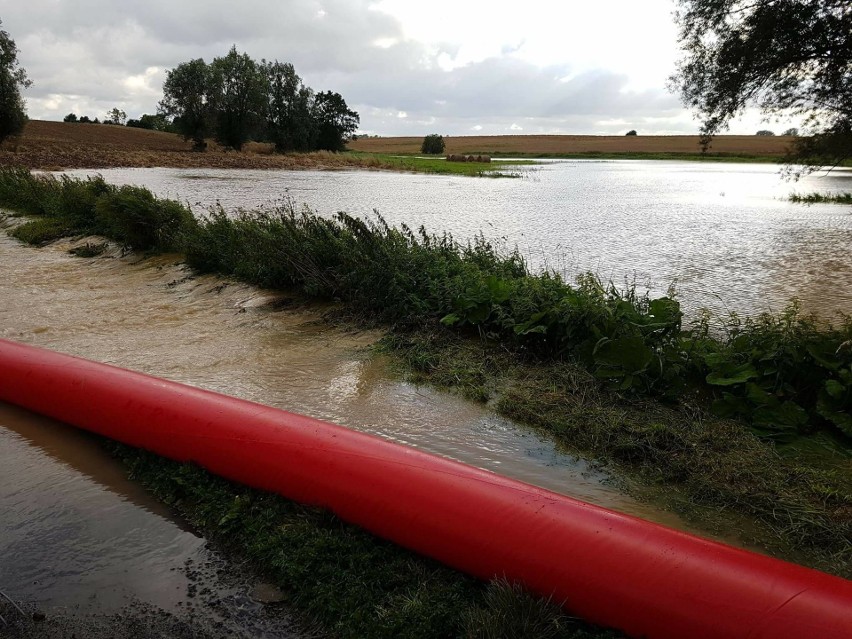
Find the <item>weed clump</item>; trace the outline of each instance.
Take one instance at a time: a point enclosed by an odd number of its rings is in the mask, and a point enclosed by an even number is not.
[[[182,230],[193,220],[190,210],[175,201],[157,198],[147,189],[130,186],[117,187],[109,184],[99,176],[81,180],[66,176],[34,175],[25,169],[3,167],[0,171],[0,205],[44,217],[19,227],[12,233],[15,237],[29,243],[40,244],[74,234],[96,234],[118,241],[126,247],[137,250],[176,250]]]

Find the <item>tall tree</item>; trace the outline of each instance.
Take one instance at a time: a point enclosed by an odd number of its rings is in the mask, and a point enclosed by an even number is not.
[[[208,96],[210,80],[210,69],[203,59],[197,59],[179,65],[168,72],[163,88],[164,96],[158,106],[159,113],[167,117],[173,117],[175,127],[186,140],[193,140],[195,150],[202,151],[206,148],[205,136],[209,134],[211,113]]]
[[[215,137],[220,144],[238,150],[260,127],[264,119],[266,105],[267,89],[266,76],[263,69],[245,53],[240,54],[234,45],[226,56],[214,59],[210,66],[210,103],[216,117]]]
[[[345,149],[345,143],[357,129],[359,122],[359,117],[358,113],[349,109],[340,94],[329,91],[318,93],[314,99],[313,112],[313,118],[317,128],[317,139],[316,146],[320,149],[335,151],[341,151]]]
[[[17,59],[18,50],[14,42],[6,31],[0,29],[0,142],[10,136],[20,133],[27,121],[25,105],[19,89],[28,87],[32,84],[27,78],[25,70],[19,66]]]
[[[276,62],[265,62],[263,66],[267,80],[268,100],[266,114],[267,136],[275,145],[276,151],[281,152],[310,150],[314,145],[315,129],[311,114],[313,95],[311,89],[303,85],[301,78],[297,75],[292,64]]]
[[[685,54],[672,78],[672,85],[679,90],[685,104],[695,109],[702,119],[702,133],[706,143],[749,105],[757,105],[766,116],[789,114],[802,117],[812,135],[799,140],[790,159],[813,166],[825,163],[837,163],[852,156],[852,2],[848,0],[680,0],[676,17],[680,30],[680,44]]]

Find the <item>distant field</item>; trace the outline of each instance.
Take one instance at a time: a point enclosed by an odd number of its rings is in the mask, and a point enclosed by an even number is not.
[[[702,153],[698,136],[602,136],[546,135],[508,135],[504,136],[471,136],[445,137],[446,153],[486,153],[494,155],[533,155],[548,156],[596,154],[663,154],[694,155]],[[776,157],[780,159],[794,138],[782,136],[717,136],[708,152],[714,155],[731,156]],[[356,151],[379,153],[420,153],[421,137],[381,137],[377,138],[362,138],[349,144],[349,148]]]
[[[314,168],[318,169],[359,168],[475,174],[490,167],[447,167],[415,161],[400,164],[392,155],[419,154],[422,137],[363,138],[348,144],[354,154],[318,153],[278,155],[273,153],[270,144],[249,143],[242,152],[224,151],[211,141],[207,152],[197,153],[178,135],[147,130],[100,124],[67,123],[31,120],[20,137],[6,140],[0,147],[0,166],[16,165],[36,169],[136,167],[236,168],[283,169]],[[474,136],[446,137],[447,153],[489,154],[495,156],[537,156],[682,157],[697,156],[701,151],[697,136],[577,136],[542,135],[538,136]],[[780,159],[793,138],[753,136],[720,136],[714,140],[710,152],[715,158]]]

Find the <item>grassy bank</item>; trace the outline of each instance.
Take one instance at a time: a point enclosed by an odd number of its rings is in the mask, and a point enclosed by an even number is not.
[[[197,270],[228,275],[265,287],[301,290],[307,296],[343,301],[349,317],[390,327],[388,345],[420,378],[492,403],[503,413],[540,428],[559,441],[614,464],[645,484],[677,497],[681,508],[698,507],[747,516],[767,531],[767,543],[779,552],[799,547],[808,563],[848,575],[852,558],[852,504],[848,471],[852,416],[852,321],[846,318],[833,328],[801,314],[794,304],[781,315],[747,319],[706,317],[684,328],[678,302],[671,295],[652,300],[631,289],[619,290],[588,275],[572,285],[551,274],[530,274],[520,254],[501,255],[483,237],[461,246],[450,237],[363,221],[344,214],[328,219],[291,208],[229,217],[219,210],[198,221],[174,202],[155,198],[141,188],[108,186],[98,179],[83,181],[31,176],[27,171],[0,170],[0,204],[41,217],[14,230],[16,236],[38,244],[61,233],[102,234],[139,250],[180,251]]]
[[[494,160],[490,162],[447,162],[444,156],[430,157],[419,155],[399,155],[349,152],[346,154],[366,162],[374,160],[380,163],[382,167],[391,170],[410,172],[497,178],[503,177],[514,178],[522,177],[523,173],[516,167],[536,164],[531,160],[510,161],[502,160]]]
[[[335,637],[359,639],[386,638],[464,637],[470,639],[499,639],[507,637],[532,637],[548,639],[616,639],[621,634],[594,628],[572,618],[551,602],[529,596],[516,586],[503,582],[483,583],[371,535],[341,521],[325,510],[303,506],[276,496],[228,482],[191,465],[175,463],[139,450],[114,444],[113,448],[130,468],[132,477],[144,483],[156,496],[173,507],[231,555],[246,560],[284,590],[288,604],[301,611]]]
[[[848,205],[852,205],[852,193],[848,192],[840,193],[827,194],[816,192],[805,194],[794,194],[789,197],[790,201],[796,203],[810,204],[821,203],[843,204]]]

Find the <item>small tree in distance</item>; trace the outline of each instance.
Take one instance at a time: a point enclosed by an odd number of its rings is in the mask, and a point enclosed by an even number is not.
[[[127,117],[124,111],[115,107],[109,111],[105,117],[104,122],[110,124],[123,126],[125,124]]]
[[[755,135],[760,136],[775,136],[774,132],[770,130],[758,130]]]
[[[442,154],[445,149],[445,144],[443,136],[436,134],[430,134],[424,137],[421,147],[421,152],[425,154]]]
[[[63,122],[70,123],[74,123],[78,122],[78,118],[76,114],[72,112],[67,115],[63,118]]]
[[[628,131],[625,135],[628,136],[636,136],[638,135],[636,129]]]

